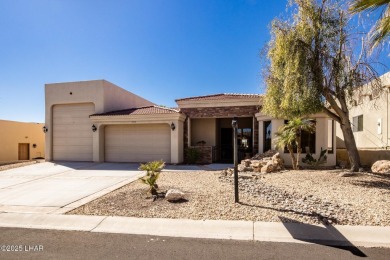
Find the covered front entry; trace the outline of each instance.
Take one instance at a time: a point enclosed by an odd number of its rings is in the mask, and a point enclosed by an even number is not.
[[[234,144],[233,139],[233,130],[231,126],[232,118],[220,118],[216,119],[217,129],[217,147],[221,150],[216,153],[216,161],[224,163],[233,163],[233,148]],[[237,140],[238,152],[238,160],[240,161],[246,158],[252,157],[253,153],[253,118],[249,117],[245,117],[243,118],[238,118]]]
[[[105,161],[110,162],[145,162],[162,159],[166,162],[171,162],[171,129],[169,124],[135,124],[133,125],[109,125],[105,126]]]
[[[77,104],[56,105],[52,108],[53,122],[53,129],[51,130],[53,135],[53,160],[84,161],[93,161],[93,133],[91,129],[92,125],[89,116],[94,113],[95,108],[93,103],[81,103]]]
[[[190,147],[196,147],[197,149],[202,151],[202,156],[211,158],[210,162],[233,163],[233,150],[234,144],[233,139],[232,118],[195,118],[190,119],[189,144]],[[255,140],[257,140],[256,133],[254,132],[255,126],[254,127],[255,121],[253,117],[239,117],[238,120],[237,138],[238,152],[238,157],[239,161],[247,158],[251,158],[254,152],[256,152],[255,148]],[[205,154],[211,152],[211,157]]]

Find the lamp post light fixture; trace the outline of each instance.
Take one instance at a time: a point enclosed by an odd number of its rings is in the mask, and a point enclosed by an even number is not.
[[[95,132],[96,132],[97,128],[93,123],[92,127],[92,131]]]
[[[237,117],[234,117],[232,121],[233,134],[234,150],[233,148],[234,156],[234,189],[235,199],[235,203],[238,203],[239,201],[238,179],[238,154],[237,135],[238,121]]]
[[[174,123],[172,122],[170,126],[171,126],[171,130],[174,131],[176,127]]]
[[[48,128],[45,126],[44,125],[42,129],[44,133],[47,133],[48,132]]]

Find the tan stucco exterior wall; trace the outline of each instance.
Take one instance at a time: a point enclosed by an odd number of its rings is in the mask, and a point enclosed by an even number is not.
[[[129,92],[126,90],[105,80],[102,80],[103,86],[104,110],[107,111],[113,111],[122,109],[127,108],[131,108],[154,105],[155,104],[139,96]],[[131,107],[128,106],[131,105]]]
[[[71,82],[47,84],[45,86],[45,125],[49,130],[46,134],[46,160],[51,161],[52,159],[52,140],[53,136],[52,129],[52,110],[54,105],[61,104],[66,104],[93,103],[95,106],[95,113],[100,113],[140,106],[146,106],[153,105],[153,103],[142,98],[115,85],[105,80],[94,80],[90,81]],[[101,153],[101,143],[97,140],[93,140],[93,155],[94,161],[97,161]],[[86,120],[90,120],[88,117]]]
[[[206,142],[205,146],[215,146],[216,144],[216,119],[214,118],[204,118],[200,119],[191,119],[191,146],[196,146],[198,141],[204,141]]]
[[[371,167],[373,163],[374,163],[379,160],[389,160],[390,158],[390,150],[382,150],[364,149],[360,149],[358,150],[360,157],[361,161],[361,165],[367,167]],[[340,162],[342,161],[347,163],[350,161],[349,160],[348,153],[346,149],[337,149],[337,161]]]
[[[38,157],[45,157],[45,138],[44,134],[42,130],[43,124],[41,123],[30,123],[18,122],[12,121],[0,120],[0,142],[1,146],[0,153],[0,161],[11,161],[18,160],[18,155],[19,143],[29,143],[30,159]],[[34,149],[34,143],[36,146]]]
[[[373,98],[370,94],[370,89],[365,85],[363,89],[363,103],[350,107],[350,119],[352,124],[352,118],[363,114],[363,131],[354,132],[355,139],[358,149],[386,149],[390,144],[389,139],[390,137],[389,132],[390,128],[389,124],[390,110],[390,97],[389,93],[390,81],[390,72],[380,77],[383,87],[383,91],[379,97]],[[343,142],[344,138],[340,127],[337,123],[336,133],[338,140],[337,148],[346,148]]]

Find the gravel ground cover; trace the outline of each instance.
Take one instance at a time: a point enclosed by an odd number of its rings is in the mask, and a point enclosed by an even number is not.
[[[25,166],[37,163],[37,161],[0,161],[0,171],[16,168]]]
[[[185,172],[162,172],[158,181],[159,189],[162,193],[172,188],[179,189],[186,193],[186,200],[172,204],[161,197],[154,201],[146,194],[147,186],[137,181],[127,185],[83,206],[68,213],[75,214],[161,218],[205,219],[240,220],[281,222],[299,222],[311,224],[323,223],[327,224],[358,225],[390,226],[390,176],[367,173],[362,173],[352,177],[340,177],[341,170],[305,170],[295,171],[291,170],[277,173],[253,175],[249,174],[240,175],[240,204],[234,204],[233,177],[222,172],[203,171]]]

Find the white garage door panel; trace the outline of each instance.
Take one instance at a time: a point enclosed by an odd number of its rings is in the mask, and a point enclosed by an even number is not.
[[[94,113],[94,105],[91,103],[87,103],[83,104],[57,105],[53,107],[53,160],[60,160],[85,161],[92,161],[93,157],[92,145],[93,141],[93,134],[90,121],[89,116]]]
[[[167,162],[170,162],[171,145],[170,134],[171,129],[168,124],[158,124],[154,125],[122,125],[106,126],[105,131],[105,160],[109,162],[143,162],[162,159]]]

